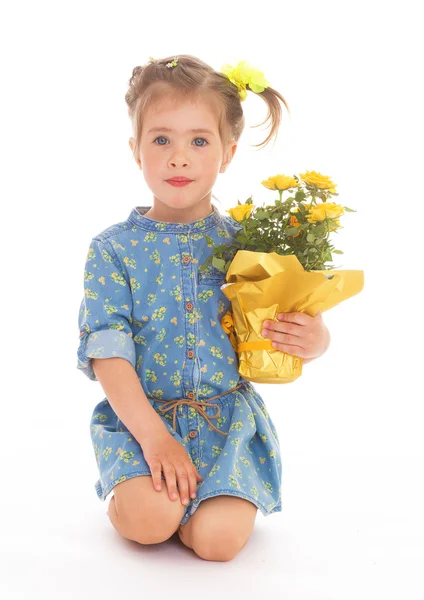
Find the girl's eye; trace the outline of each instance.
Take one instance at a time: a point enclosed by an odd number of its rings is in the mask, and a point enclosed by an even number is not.
[[[201,145],[195,144],[198,147],[203,147],[209,143],[205,138],[198,137],[200,138],[195,138],[195,141],[200,140],[202,140],[206,143]],[[153,141],[155,142],[158,140],[167,140],[167,138],[163,136],[159,136]],[[167,145],[165,144],[159,143],[156,145]]]
[[[208,144],[207,140],[204,138],[196,138],[196,142],[198,140],[202,140],[206,143],[204,145],[202,144],[203,145],[199,147],[203,147],[203,146]]]

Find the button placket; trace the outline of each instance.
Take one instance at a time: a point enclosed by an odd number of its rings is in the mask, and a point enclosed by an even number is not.
[[[193,268],[193,257],[191,245],[192,241],[189,234],[186,233],[178,238],[181,255],[182,273],[182,288],[183,302],[185,302],[185,311],[192,312],[195,306],[194,302],[195,294],[195,280]],[[181,381],[183,393],[187,399],[195,399],[194,388],[195,384],[193,371],[196,366],[194,349],[186,348],[186,355],[189,360],[184,361],[182,369],[182,381]],[[184,316],[185,322],[185,326],[186,340],[190,338],[195,338],[196,332],[196,323],[191,323],[186,313]],[[189,407],[184,405],[188,419],[187,423],[189,431],[194,429],[198,424],[198,419],[190,414]]]

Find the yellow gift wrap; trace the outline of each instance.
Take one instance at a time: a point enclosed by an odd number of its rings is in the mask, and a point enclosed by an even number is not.
[[[226,275],[226,283],[220,288],[232,304],[232,315],[229,311],[223,316],[221,323],[238,355],[239,361],[238,372],[247,380],[260,383],[286,383],[294,381],[302,374],[302,358],[283,352],[272,347],[272,341],[261,335],[262,325],[265,320],[277,320],[278,313],[303,312],[311,316],[329,309],[363,290],[364,274],[362,270],[318,270],[306,271],[295,255],[282,256],[274,252],[269,253],[239,250],[232,261]]]

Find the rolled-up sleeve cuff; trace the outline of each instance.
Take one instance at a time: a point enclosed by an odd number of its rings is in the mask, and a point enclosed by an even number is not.
[[[87,375],[90,380],[98,381],[92,367],[92,358],[106,358],[119,357],[125,359],[131,363],[134,368],[136,363],[135,341],[127,334],[121,331],[113,330],[103,330],[98,332],[88,333],[84,333],[81,338],[77,354],[78,357],[77,368]]]

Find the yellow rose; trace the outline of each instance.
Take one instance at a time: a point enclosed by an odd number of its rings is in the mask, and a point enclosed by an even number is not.
[[[230,214],[230,217],[239,222],[243,220],[244,217],[248,218],[253,210],[254,206],[253,204],[240,204],[242,205],[237,205],[237,206],[226,211]]]
[[[294,177],[288,176],[281,174],[269,178],[261,182],[263,185],[269,189],[286,190],[295,187],[299,187],[299,183]]]
[[[310,209],[309,214],[306,215],[306,219],[311,223],[322,220],[326,220],[326,216],[330,219],[337,219],[340,215],[344,214],[344,207],[340,205],[333,203],[325,202],[312,206]]]
[[[336,193],[336,187],[330,178],[330,177],[322,175],[318,172],[314,171],[307,171],[303,174],[299,174],[300,178],[308,184],[316,186],[321,189],[328,189],[331,193]]]

